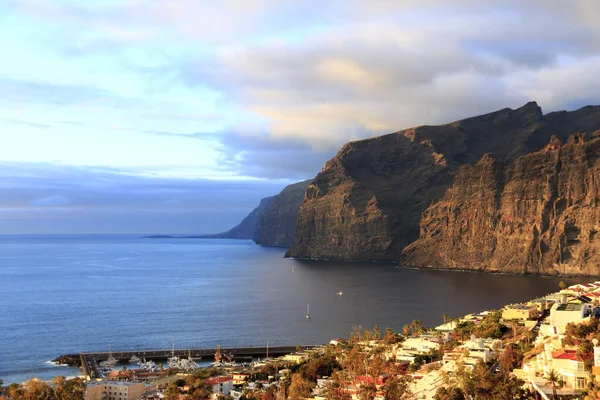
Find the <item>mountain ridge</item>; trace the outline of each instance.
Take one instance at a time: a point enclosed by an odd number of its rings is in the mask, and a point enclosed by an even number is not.
[[[589,106],[573,111],[559,111],[544,115],[536,102],[530,102],[517,109],[508,108],[438,126],[421,126],[345,144],[334,158],[330,159],[308,187],[298,215],[295,240],[286,257],[332,260],[399,260],[403,248],[418,238],[421,214],[431,203],[440,199],[451,185],[460,166],[475,163],[488,152],[505,163],[544,147],[554,134],[564,142],[571,133],[600,130],[600,106]]]

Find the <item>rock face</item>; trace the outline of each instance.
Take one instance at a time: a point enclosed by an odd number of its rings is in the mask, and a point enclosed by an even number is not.
[[[229,231],[213,235],[207,235],[203,237],[241,239],[252,239],[258,244],[267,246],[282,247],[290,246],[293,242],[298,211],[303,200],[305,191],[307,187],[312,180],[307,180],[287,186],[277,195],[262,199],[259,205],[243,220],[236,226]]]
[[[507,164],[487,154],[477,164],[460,168],[452,185],[442,198],[423,213],[420,238],[405,249],[401,260],[403,264],[421,267],[452,268],[517,273],[583,275],[600,275],[600,150],[600,130],[593,135],[573,134],[563,146],[558,138],[553,138],[544,149],[522,156]]]
[[[277,195],[268,204],[261,216],[257,230],[254,232],[253,239],[257,244],[268,246],[288,247],[293,243],[298,212],[303,201],[306,189],[312,180],[307,180],[287,186]]]
[[[543,148],[554,134],[563,141],[573,132],[589,132],[600,129],[600,107],[586,107],[573,112],[557,112],[543,115],[537,104],[533,102],[515,110],[506,109],[440,126],[422,126],[383,136],[346,144],[333,159],[329,161],[309,186],[298,215],[295,240],[287,255],[302,258],[357,260],[398,260],[404,247],[419,237],[420,215],[431,203],[440,199],[453,182],[456,172],[461,165],[477,162],[484,154],[489,153],[502,162],[509,162],[524,154]]]
[[[228,231],[210,236],[211,237],[219,238],[242,239],[253,239],[260,226],[261,219],[270,204],[277,196],[271,196],[262,199],[257,207],[248,214],[239,224]]]

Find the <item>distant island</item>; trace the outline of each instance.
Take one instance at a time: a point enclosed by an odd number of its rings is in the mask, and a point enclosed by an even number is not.
[[[212,238],[221,238],[216,235],[196,235],[180,236],[166,235],[162,235],[158,234],[160,235],[152,235],[144,236],[141,238],[148,239],[193,239]]]

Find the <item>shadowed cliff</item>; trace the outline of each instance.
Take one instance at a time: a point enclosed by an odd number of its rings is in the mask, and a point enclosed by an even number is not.
[[[242,239],[252,239],[258,244],[267,246],[284,247],[290,246],[293,242],[298,211],[303,200],[306,188],[312,180],[307,180],[286,186],[279,194],[262,199],[259,205],[245,218],[236,226],[229,231],[204,237]]]
[[[571,112],[556,112],[544,115],[536,103],[531,102],[516,110],[506,109],[440,126],[422,126],[379,137],[348,143],[331,159],[308,187],[297,219],[295,240],[287,255],[291,257],[352,260],[398,260],[403,248],[419,237],[420,216],[430,204],[440,199],[453,182],[455,174],[461,165],[475,163],[487,153],[500,161],[509,163],[520,156],[544,147],[555,134],[559,140],[565,141],[572,132],[590,132],[600,129],[600,107],[587,107]]]
[[[406,265],[422,267],[449,268],[517,273],[583,275],[597,275],[600,271],[600,238],[597,234],[600,229],[600,130],[594,134],[574,134],[562,146],[559,138],[553,138],[544,149],[520,157],[506,164],[487,154],[477,164],[460,167],[452,186],[439,201],[428,208],[423,214],[419,239],[404,249],[401,262]]]

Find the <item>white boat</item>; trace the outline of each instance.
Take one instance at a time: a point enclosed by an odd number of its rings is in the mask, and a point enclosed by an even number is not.
[[[337,294],[337,295],[342,296],[343,294],[342,290],[341,292],[340,290]]]
[[[158,370],[156,363],[151,360],[150,361],[146,361],[145,357],[143,360],[138,363],[139,368],[143,370],[150,371],[154,371]]]
[[[103,368],[111,368],[118,364],[118,360],[113,357],[112,354],[110,345],[109,344],[108,351],[108,359],[99,363],[99,366]]]
[[[310,319],[311,318],[309,308],[309,304],[307,304],[307,311],[305,319],[306,317],[306,319]]]
[[[129,359],[129,363],[132,364],[137,364],[141,361],[140,358],[135,355],[134,355]]]

